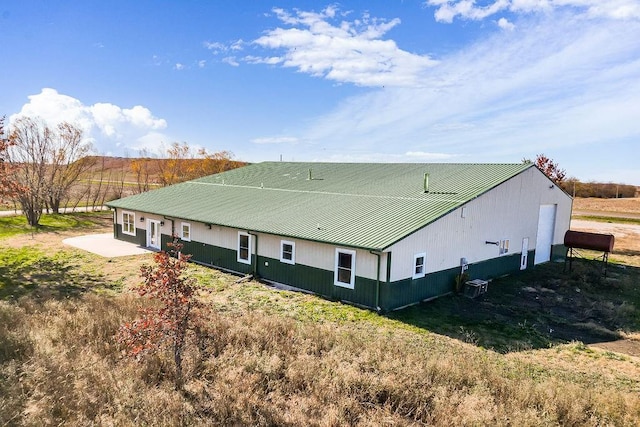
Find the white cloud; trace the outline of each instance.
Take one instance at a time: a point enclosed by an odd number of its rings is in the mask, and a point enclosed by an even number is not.
[[[222,62],[227,63],[227,64],[232,66],[237,67],[240,65],[236,58],[232,56],[230,56],[222,59]]]
[[[441,22],[450,23],[457,17],[472,20],[481,20],[501,12],[508,12],[515,13],[548,12],[554,9],[571,8],[582,12],[591,17],[603,17],[615,19],[640,19],[640,1],[636,0],[495,0],[485,6],[478,6],[475,0],[427,0],[426,5],[437,7],[434,15],[437,21]]]
[[[507,20],[506,18],[502,17],[497,21],[497,25],[501,28],[508,31],[511,31],[515,29],[515,25]]]
[[[205,60],[199,60],[198,63],[198,67],[200,68],[204,68],[206,65],[207,61]]]
[[[241,38],[228,44],[226,44],[219,42],[213,42],[207,41],[203,43],[204,47],[211,51],[212,54],[216,55],[226,53],[230,51],[234,52],[243,50],[246,43]]]
[[[319,13],[296,10],[293,14],[278,8],[273,9],[273,13],[286,27],[280,27],[270,30],[251,43],[266,50],[278,50],[278,55],[246,55],[241,61],[253,64],[264,64],[295,68],[300,72],[342,83],[350,83],[362,86],[413,86],[419,82],[422,74],[438,63],[428,56],[411,53],[400,49],[393,40],[382,39],[384,35],[400,23],[399,19],[385,20],[373,18],[367,14],[353,21],[337,20],[347,15],[334,6],[329,6]],[[228,45],[210,41],[204,45],[216,54],[243,49],[246,43],[241,40]],[[222,59],[231,65],[238,66],[235,56]]]
[[[159,144],[163,141],[167,141],[167,137],[159,132],[167,127],[166,120],[155,117],[146,107],[137,105],[131,108],[123,108],[110,103],[97,103],[89,106],[85,105],[79,100],[70,96],[58,93],[55,89],[43,88],[40,94],[28,96],[29,102],[23,105],[20,112],[10,117],[10,122],[21,116],[40,117],[52,126],[64,121],[77,125],[83,129],[86,138],[91,141],[99,152],[123,154],[124,150],[131,149],[135,150],[143,146],[150,148]]]
[[[456,156],[444,153],[408,152],[403,154],[399,153],[363,152],[343,152],[345,153],[319,154],[313,155],[306,160],[311,161],[331,162],[350,163],[416,163],[443,162],[452,161]]]
[[[207,41],[203,43],[204,47],[209,50],[214,54],[218,54],[219,52],[223,52],[227,50],[227,46],[219,42],[211,42]]]
[[[174,69],[179,71],[185,69],[185,65],[181,63],[176,63],[174,67]]]
[[[437,21],[446,22],[451,23],[456,16],[460,16],[467,19],[480,20],[492,15],[509,7],[510,0],[497,0],[493,3],[487,6],[475,6],[475,0],[441,1],[443,0],[429,0],[426,4],[433,5],[437,5],[438,9],[436,10],[435,15]]]
[[[438,161],[449,160],[458,156],[450,154],[444,153],[437,153],[418,151],[409,151],[405,153],[406,157],[413,159],[417,161],[426,161],[424,162],[433,161]]]
[[[640,22],[633,20],[610,21],[588,20],[567,12],[519,20],[517,31],[495,33],[461,50],[442,57],[441,62],[424,77],[420,87],[389,89],[361,94],[347,99],[335,110],[318,118],[307,128],[295,133],[301,140],[308,141],[306,157],[312,159],[365,161],[381,157],[391,160],[416,158],[419,153],[440,153],[460,161],[515,161],[544,152],[553,157],[573,175],[586,178],[602,168],[605,156],[615,157],[609,172],[612,180],[616,170],[634,169],[633,147],[640,138],[640,122],[636,116],[640,99]],[[640,173],[636,173],[635,182],[640,184]]]
[[[229,48],[230,50],[235,51],[239,51],[244,49],[244,45],[247,44],[241,39],[240,39],[230,44]]]
[[[265,137],[261,138],[256,138],[251,140],[252,143],[257,144],[281,144],[285,143],[290,144],[294,144],[298,142],[298,138],[294,137]]]

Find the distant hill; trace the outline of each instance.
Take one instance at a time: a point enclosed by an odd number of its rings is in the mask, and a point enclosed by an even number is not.
[[[246,165],[246,162],[238,161],[225,156],[219,156],[204,158],[182,159],[175,159],[140,157],[136,158],[126,157],[96,156],[88,156],[79,161],[92,163],[88,174],[87,179],[100,179],[100,176],[122,179],[129,183],[144,180],[150,183],[160,185],[168,185],[229,170]]]

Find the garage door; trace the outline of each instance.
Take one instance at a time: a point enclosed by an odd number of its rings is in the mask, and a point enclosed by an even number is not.
[[[534,263],[537,264],[549,261],[551,254],[551,249],[553,242],[556,214],[556,205],[540,205],[539,216]]]

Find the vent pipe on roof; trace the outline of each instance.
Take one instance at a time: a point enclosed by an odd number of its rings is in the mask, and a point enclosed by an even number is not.
[[[429,173],[425,173],[424,176],[424,193],[428,193],[429,191]]]
[[[312,170],[310,167],[308,170],[308,180],[312,180]]]

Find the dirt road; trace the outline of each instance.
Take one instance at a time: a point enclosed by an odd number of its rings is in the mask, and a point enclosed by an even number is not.
[[[60,208],[60,213],[84,212],[89,212],[105,210],[108,208],[104,207],[87,207],[65,208]],[[22,215],[22,210],[0,210],[0,217],[17,216]]]

